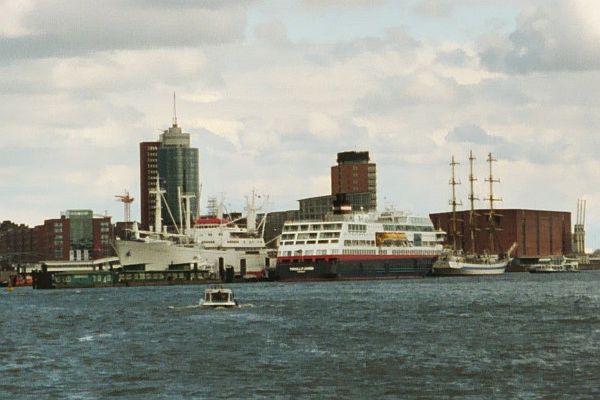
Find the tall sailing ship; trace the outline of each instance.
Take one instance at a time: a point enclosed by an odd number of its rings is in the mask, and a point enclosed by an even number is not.
[[[471,150],[469,158],[470,166],[470,173],[469,177],[470,185],[469,199],[470,203],[469,221],[471,249],[468,253],[458,247],[457,242],[458,231],[457,226],[457,206],[462,204],[456,200],[456,192],[455,188],[459,183],[455,177],[455,168],[458,164],[452,155],[451,165],[451,174],[452,198],[450,202],[452,209],[452,247],[446,251],[444,251],[432,267],[434,275],[494,275],[503,274],[511,260],[510,255],[516,246],[516,242],[505,254],[494,253],[494,242],[495,234],[498,229],[496,225],[496,218],[500,216],[494,211],[494,203],[502,199],[494,198],[493,183],[500,182],[492,176],[492,163],[497,160],[492,158],[492,153],[488,154],[487,162],[489,163],[489,178],[485,180],[489,183],[489,195],[487,199],[489,202],[488,221],[489,243],[489,250],[479,255],[475,249],[477,226],[476,219],[478,215],[475,210],[474,203],[476,199],[473,187],[476,180],[473,174],[473,162],[475,158]]]
[[[374,212],[352,212],[350,205],[341,203],[339,199],[334,205],[334,212],[321,220],[288,221],[284,224],[279,244],[276,269],[277,276],[280,280],[295,281],[326,280],[383,279],[430,275],[432,265],[442,251],[442,244],[445,233],[441,231],[436,231],[429,217],[419,216],[390,209],[380,213]]]

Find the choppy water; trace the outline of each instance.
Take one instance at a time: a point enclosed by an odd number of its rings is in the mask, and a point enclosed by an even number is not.
[[[202,293],[202,286],[61,290],[45,291],[20,288],[9,294],[4,288],[0,294],[0,398],[72,399],[227,398],[460,398],[479,399],[600,398],[600,271],[575,274],[540,275],[513,273],[498,277],[472,278],[434,278],[411,280],[292,284],[270,283],[231,285],[243,307],[235,310],[218,310],[195,307]]]

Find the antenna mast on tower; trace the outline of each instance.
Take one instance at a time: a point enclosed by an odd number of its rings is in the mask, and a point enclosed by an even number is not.
[[[174,91],[173,96],[173,126],[175,127],[177,126],[177,122],[176,105],[176,94]]]

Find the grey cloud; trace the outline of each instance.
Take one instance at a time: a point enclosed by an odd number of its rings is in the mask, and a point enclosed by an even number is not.
[[[534,99],[529,96],[524,90],[524,84],[519,80],[509,80],[502,78],[496,78],[494,79],[485,79],[478,84],[473,86],[472,89],[473,98],[482,99],[488,101],[492,104],[499,104],[497,103],[516,105],[525,105],[534,102]]]
[[[385,4],[388,0],[302,0],[302,3],[306,6],[313,9],[332,8],[364,7],[379,6]]]
[[[505,71],[511,73],[528,73],[536,71],[593,70],[600,69],[600,51],[597,45],[597,37],[593,37],[586,29],[585,22],[567,2],[553,1],[548,1],[533,10],[522,14],[517,21],[517,28],[508,37],[496,36],[489,36],[481,39],[479,45],[479,53],[482,64],[493,70]]]
[[[459,48],[449,51],[442,51],[437,54],[436,59],[437,62],[450,66],[465,66],[470,59],[470,57],[466,54],[464,50]]]
[[[400,27],[392,28],[386,30],[386,34],[383,38],[377,37],[366,37],[347,42],[338,43],[324,49],[320,48],[312,50],[308,50],[305,58],[309,61],[320,64],[341,61],[366,53],[379,53],[388,50],[405,53],[406,57],[411,57],[411,53],[418,49],[421,45],[421,42],[415,39],[406,32],[406,30]]]
[[[200,128],[196,129],[193,129],[192,135],[195,137],[198,137],[199,146],[206,151],[213,153],[231,153],[235,149],[235,145],[231,142],[219,135],[218,135],[211,131],[204,128]]]
[[[446,135],[446,140],[450,142],[468,143],[477,144],[501,144],[505,142],[503,138],[489,133],[479,126],[472,124],[468,124],[455,127]]]
[[[505,142],[496,148],[499,154],[503,154],[503,158],[509,161],[526,161],[534,164],[543,165],[557,165],[557,163],[563,163],[567,165],[577,163],[587,151],[584,146],[572,143],[567,143],[563,140],[555,140],[547,142],[542,140],[537,140],[535,137],[516,142]]]
[[[361,115],[368,114],[383,115],[396,113],[402,108],[421,106],[432,107],[436,105],[445,104],[452,107],[469,102],[472,97],[472,90],[465,86],[459,85],[455,80],[440,76],[432,75],[430,81],[426,84],[421,82],[413,76],[392,76],[381,80],[378,86],[355,102],[355,112]]]
[[[0,37],[0,60],[12,60],[24,58],[65,57],[101,51],[119,49],[144,49],[160,47],[180,47],[204,44],[217,44],[238,41],[243,37],[246,23],[245,9],[232,3],[230,7],[208,7],[200,3],[189,5],[189,9],[184,13],[177,9],[165,9],[137,6],[133,4],[125,5],[115,2],[102,3],[100,8],[96,2],[88,1],[70,2],[56,0],[39,3],[22,21],[24,26],[31,34],[18,37]]]
[[[157,7],[163,9],[181,8],[180,9],[192,8],[219,9],[228,8],[238,6],[247,6],[251,3],[255,3],[255,0],[129,0],[128,3],[135,6],[142,6],[146,7],[151,6]],[[123,4],[123,2],[116,0],[117,4]]]
[[[287,35],[287,31],[285,25],[278,21],[271,21],[273,22],[264,23],[257,25],[255,29],[255,34],[256,38],[264,43],[276,47],[288,47],[292,45]]]
[[[568,164],[575,163],[583,157],[593,156],[595,149],[590,149],[588,144],[574,142],[567,142],[563,139],[569,134],[561,135],[562,139],[548,140],[539,136],[523,135],[509,139],[488,132],[480,126],[473,124],[467,124],[453,128],[447,135],[446,139],[448,143],[469,144],[474,150],[478,149],[486,152],[490,151],[494,154],[501,154],[503,159],[509,161],[523,161],[540,165],[555,165],[560,162]]]
[[[416,5],[414,9],[417,14],[422,16],[433,17],[446,17],[450,15],[453,10],[453,5],[450,1],[430,0],[423,0]]]

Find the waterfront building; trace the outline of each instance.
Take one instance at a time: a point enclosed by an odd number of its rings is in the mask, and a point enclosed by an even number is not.
[[[113,230],[110,216],[95,216],[92,210],[68,210],[61,214],[60,218],[48,219],[41,224],[32,228],[21,225],[0,233],[0,254],[5,261],[10,264],[34,263],[43,260],[88,260],[102,258],[112,255],[113,251],[110,242],[113,237]]]
[[[265,228],[263,238],[267,247],[273,248],[276,247],[278,243],[276,239],[281,235],[283,226],[286,221],[294,220],[298,219],[298,210],[286,210],[284,211],[275,211],[267,213],[265,221]],[[264,215],[258,215],[259,221]]]
[[[299,210],[291,210],[269,213],[266,220],[267,227],[264,238],[266,243],[273,243],[273,239],[281,233],[284,222],[294,220],[320,220],[332,212],[334,201],[339,197],[351,206],[353,210],[376,211],[377,206],[376,185],[376,164],[370,162],[369,151],[348,151],[337,153],[337,165],[331,166],[331,194],[299,199]]]
[[[327,214],[332,212],[333,203],[336,199],[337,195],[327,195],[323,196],[312,197],[298,200],[299,204],[299,209],[297,215],[296,214],[297,219],[321,219]],[[371,192],[355,192],[346,194],[340,193],[347,203],[351,205],[353,210],[373,211],[372,206],[372,201],[373,197]]]
[[[366,211],[373,211],[377,209],[376,176],[376,164],[370,162],[369,151],[346,151],[337,154],[337,165],[331,167],[331,193],[334,197],[339,194],[351,194],[366,193],[368,196],[365,201],[364,195],[351,197],[346,195],[348,202],[356,209],[362,208]],[[360,201],[360,204],[354,204],[352,199]]]
[[[495,209],[494,224],[497,228],[494,242],[496,249],[489,249],[489,233],[485,230],[489,213],[489,209],[477,209],[474,223],[479,234],[474,236],[474,248],[476,254],[504,252],[514,243],[518,244],[513,253],[517,266],[521,264],[526,265],[533,262],[542,257],[553,255],[572,255],[571,220],[571,212],[517,209]],[[436,229],[441,229],[447,232],[446,243],[452,243],[456,241],[457,247],[467,251],[472,248],[469,211],[458,211],[456,215],[456,238],[452,233],[452,212],[432,213],[430,216]]]
[[[295,218],[302,219],[320,219],[332,212],[333,202],[338,196],[342,196],[347,203],[351,205],[353,210],[376,211],[377,207],[376,180],[376,164],[370,162],[369,151],[348,151],[337,153],[337,165],[331,166],[331,194],[306,198],[299,200],[299,210]]]
[[[176,225],[181,226],[181,220],[185,218],[185,212],[180,207],[181,199],[187,195],[190,199],[190,212],[193,217],[198,216],[200,196],[199,187],[199,162],[198,149],[190,147],[190,133],[184,133],[177,123],[175,110],[172,126],[162,132],[158,141],[140,143],[140,181],[141,227],[146,230],[150,229],[154,223],[155,217],[155,205],[156,177],[160,177],[160,189],[165,191],[164,195],[166,201],[162,202],[163,225],[168,226]]]

